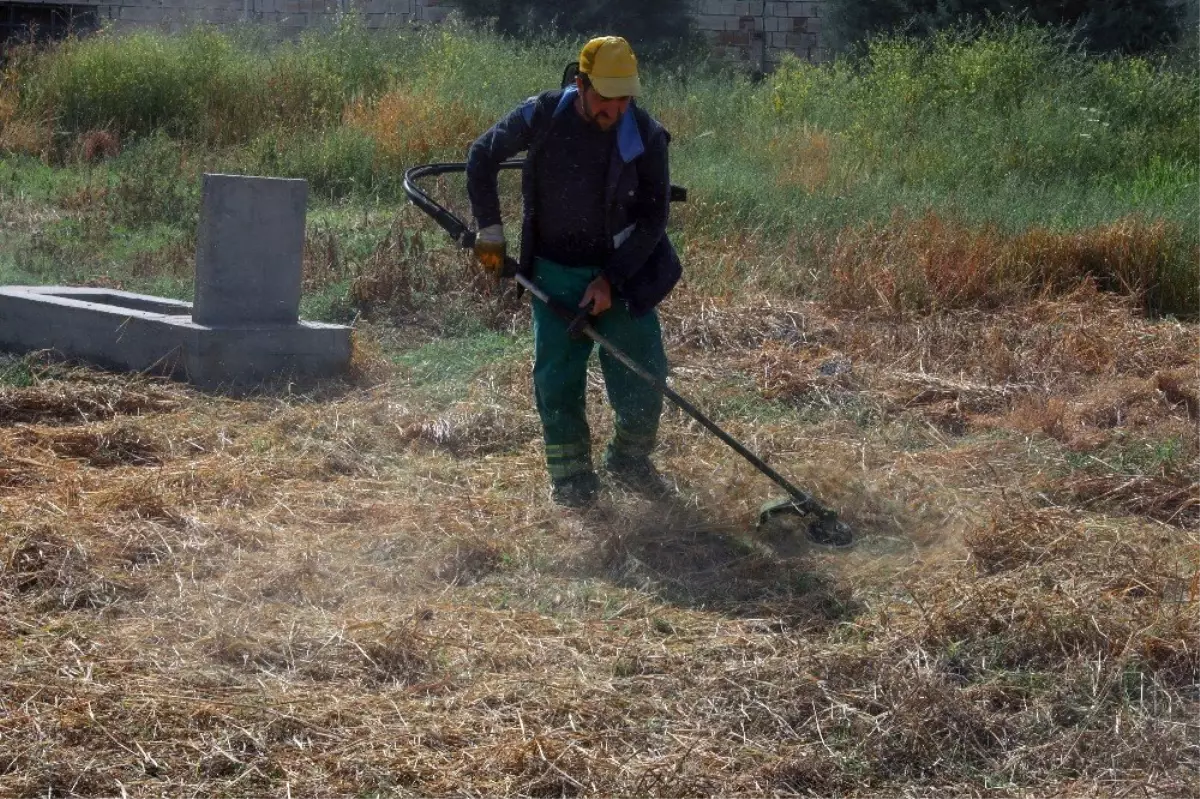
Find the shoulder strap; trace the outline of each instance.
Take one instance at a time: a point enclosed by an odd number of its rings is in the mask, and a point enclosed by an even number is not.
[[[575,83],[575,79],[579,74],[580,63],[576,60],[567,64],[565,68],[561,82],[560,87],[564,89]]]
[[[534,132],[534,137],[527,151],[526,159],[534,157],[544,144],[553,127],[554,112],[557,107],[558,99],[551,103],[550,98],[554,96],[554,92],[548,92],[535,98],[526,121]]]

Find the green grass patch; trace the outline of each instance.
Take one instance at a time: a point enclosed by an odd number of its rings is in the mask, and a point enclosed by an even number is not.
[[[302,295],[300,306],[300,315],[302,319],[331,323],[346,324],[352,322],[358,314],[350,298],[350,280],[340,280]]]
[[[28,357],[12,356],[0,356],[0,387],[25,388],[36,385],[37,379]]]
[[[432,341],[416,349],[394,355],[392,361],[403,368],[405,378],[410,385],[436,398],[448,399],[461,397],[470,383],[491,366],[501,362],[530,358],[532,351],[532,335],[513,336],[480,329],[475,334],[444,338]]]
[[[99,229],[77,219],[64,219],[46,226],[43,230],[30,236],[9,238],[0,245],[0,282],[19,284],[106,285],[124,290],[146,293],[190,301],[194,287],[192,251],[192,237],[171,226],[156,225],[138,229]]]
[[[1071,471],[1121,474],[1136,477],[1186,476],[1194,467],[1195,448],[1179,436],[1163,439],[1128,436],[1112,442],[1097,452],[1064,452],[1064,458]]]

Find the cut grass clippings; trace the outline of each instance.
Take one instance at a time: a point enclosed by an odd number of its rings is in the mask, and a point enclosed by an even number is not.
[[[360,386],[331,383],[312,396],[209,397],[182,386],[26,360],[27,379],[1,388],[0,568],[3,735],[9,757],[0,785],[14,793],[170,790],[220,795],[291,792],[543,795],[822,793],[853,796],[908,791],[1078,794],[1116,789],[1185,796],[1197,788],[1192,726],[1197,709],[1196,446],[1188,400],[1200,387],[1185,369],[1196,344],[1191,327],[1148,320],[1097,292],[996,314],[969,311],[899,324],[812,304],[720,303],[681,291],[664,318],[677,388],[707,409],[739,372],[754,376],[749,401],[725,405],[717,421],[850,519],[861,535],[857,551],[836,556],[750,532],[756,508],[775,488],[676,411],[666,415],[659,460],[680,494],[658,507],[608,488],[600,510],[579,517],[549,504],[524,359],[494,358],[486,336],[422,379],[455,381],[457,402],[432,409],[406,371],[428,361],[432,345],[397,352],[398,365]],[[610,426],[593,384],[592,422],[599,440]],[[1043,426],[1030,403],[1063,407],[1057,425]],[[1106,341],[1112,356],[1076,357],[1084,341]],[[1182,442],[1135,458],[1133,440],[1167,441]],[[1126,411],[1097,414],[1100,396]]]

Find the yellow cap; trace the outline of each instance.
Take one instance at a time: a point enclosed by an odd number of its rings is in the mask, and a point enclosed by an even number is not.
[[[581,49],[579,71],[588,77],[597,92],[607,98],[632,97],[640,93],[640,84],[638,76],[637,60],[630,45],[624,38],[612,36],[594,38]]]

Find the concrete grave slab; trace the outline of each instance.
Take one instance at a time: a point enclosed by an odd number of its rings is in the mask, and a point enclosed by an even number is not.
[[[193,322],[191,303],[120,291],[55,286],[33,287],[0,287],[0,349],[15,352],[47,350],[116,370],[141,372],[184,380],[204,388],[242,388],[285,377],[308,379],[331,377],[344,372],[350,357],[349,327],[304,321],[291,325],[213,327]]]
[[[342,374],[350,364],[350,327],[298,320],[307,188],[306,181],[205,174],[197,260],[195,304],[116,290],[54,286],[0,286],[0,349],[20,353],[44,349],[106,367],[168,376],[208,388],[244,388],[279,379],[313,380]]]

